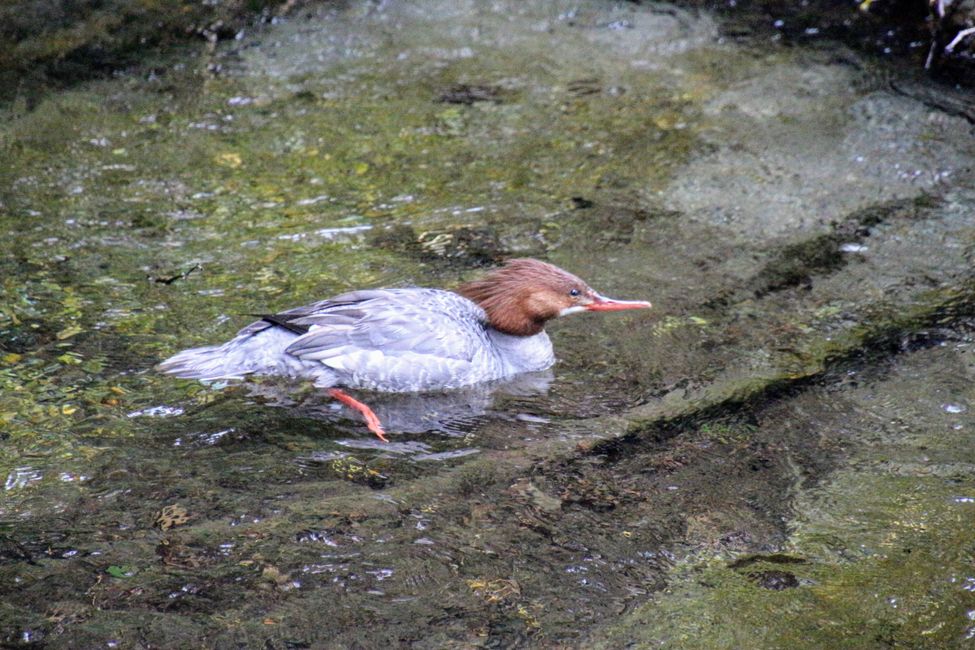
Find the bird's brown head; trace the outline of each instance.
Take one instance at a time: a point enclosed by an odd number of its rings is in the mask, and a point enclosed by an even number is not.
[[[652,307],[649,302],[613,300],[600,295],[578,277],[554,265],[532,259],[512,259],[500,268],[492,271],[480,279],[465,283],[458,288],[458,293],[478,304],[487,314],[490,324],[499,331],[516,336],[529,336],[540,333],[548,320],[564,315],[585,311],[612,311]]]

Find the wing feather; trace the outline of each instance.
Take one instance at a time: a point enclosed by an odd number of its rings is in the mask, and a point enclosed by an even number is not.
[[[382,377],[405,383],[422,381],[424,375],[468,371],[479,346],[483,345],[483,312],[464,298],[450,292],[422,289],[355,291],[303,308],[284,313],[292,322],[309,327],[308,332],[298,337],[284,351],[302,360],[318,361],[333,369],[363,377]]]

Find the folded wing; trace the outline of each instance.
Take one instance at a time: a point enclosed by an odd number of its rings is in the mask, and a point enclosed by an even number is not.
[[[343,385],[392,391],[408,391],[455,387],[479,380],[472,372],[475,353],[484,346],[483,310],[461,296],[445,291],[426,289],[393,289],[357,291],[267,317],[250,328],[281,326],[300,335],[285,349],[285,353],[303,361],[319,362],[337,373]]]

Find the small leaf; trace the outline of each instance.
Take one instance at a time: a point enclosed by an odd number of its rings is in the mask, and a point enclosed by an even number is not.
[[[188,522],[190,518],[188,511],[183,507],[177,504],[172,504],[164,507],[157,516],[154,524],[163,530],[167,530],[175,526],[179,526]]]
[[[81,364],[83,370],[87,372],[92,374],[96,374],[100,372],[104,369],[104,364],[101,360],[97,359],[91,359]]]
[[[108,574],[116,578],[124,579],[135,575],[138,571],[136,568],[129,565],[111,565],[105,570]]]
[[[64,340],[72,337],[78,334],[83,331],[81,327],[77,325],[72,325],[57,333],[56,338],[59,340]]]
[[[240,155],[235,153],[223,153],[216,156],[216,161],[219,165],[235,169],[242,166],[242,159]]]

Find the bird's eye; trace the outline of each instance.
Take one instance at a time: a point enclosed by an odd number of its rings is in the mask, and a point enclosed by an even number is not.
[[[569,292],[569,296],[575,297],[579,296],[581,292],[578,288],[572,288]]]

